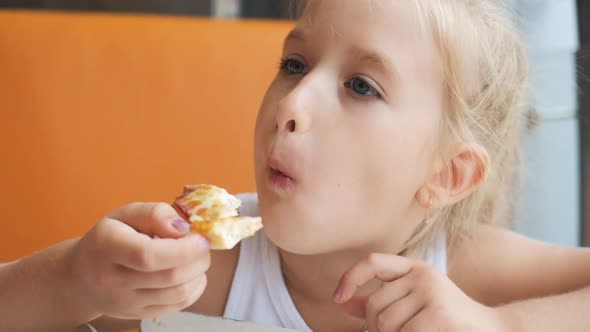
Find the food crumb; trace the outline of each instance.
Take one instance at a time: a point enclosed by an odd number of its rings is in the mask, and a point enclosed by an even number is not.
[[[159,327],[164,327],[165,325],[165,323],[157,319],[159,318],[155,317],[152,319],[152,323],[153,323]]]

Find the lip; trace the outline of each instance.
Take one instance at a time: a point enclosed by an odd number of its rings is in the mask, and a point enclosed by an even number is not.
[[[273,173],[274,173],[278,175],[283,175],[293,180],[294,181],[295,180],[294,175],[292,170],[287,167],[277,159],[271,158],[269,158],[267,164],[272,174]]]
[[[291,169],[285,166],[282,162],[277,159],[273,158],[269,158],[267,163],[268,169],[268,174],[269,180],[272,186],[281,190],[282,191],[287,190],[294,186],[296,182],[294,175],[295,172]]]

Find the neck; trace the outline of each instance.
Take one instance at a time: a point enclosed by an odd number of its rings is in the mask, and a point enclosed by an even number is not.
[[[403,247],[404,239],[411,239],[414,230],[410,228],[405,230],[397,228],[395,234],[386,234],[380,239],[367,246],[314,255],[304,255],[294,254],[278,248],[281,259],[281,268],[286,286],[293,300],[306,321],[316,330],[359,331],[364,324],[363,320],[348,315],[341,306],[334,303],[333,294],[344,274],[351,268],[372,253],[382,253],[399,254]],[[359,287],[356,296],[367,296],[373,293],[383,285],[382,281],[374,279]]]
[[[304,299],[307,304],[314,305],[326,305],[333,304],[333,293],[338,285],[341,278],[352,266],[368,256],[369,254],[377,252],[384,252],[397,253],[398,250],[391,248],[385,249],[382,246],[381,251],[377,248],[356,249],[346,250],[330,253],[314,255],[300,255],[291,253],[278,249],[281,257],[281,266],[286,285],[292,295]],[[373,280],[359,288],[357,295],[362,296],[366,296],[372,293],[381,286],[382,282],[378,280]]]
[[[279,250],[281,257],[281,266],[286,286],[295,305],[307,324],[315,331],[360,331],[365,324],[363,320],[349,315],[343,307],[333,302],[332,295],[341,277],[354,263],[354,259],[342,259],[347,256],[345,252],[310,256],[298,255]],[[367,295],[376,290],[381,285],[376,282],[372,282],[362,288],[361,294]],[[360,255],[353,257],[360,259]]]
[[[333,293],[344,273],[372,253],[382,253],[399,254],[405,247],[404,243],[414,237],[416,230],[415,227],[397,227],[392,234],[384,234],[379,238],[364,246],[315,255],[298,255],[279,249],[282,273],[287,287],[293,296],[297,296],[305,300],[308,305],[325,305],[333,303]],[[378,280],[371,280],[368,284],[360,286],[356,295],[365,296],[371,294],[383,284]]]

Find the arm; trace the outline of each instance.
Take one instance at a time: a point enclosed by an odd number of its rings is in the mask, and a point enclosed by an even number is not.
[[[96,318],[84,304],[84,299],[78,298],[75,291],[65,292],[63,291],[71,288],[72,280],[65,267],[65,256],[69,249],[75,244],[77,240],[71,240],[59,244],[26,258],[0,267],[0,331],[54,331],[63,330],[71,326],[75,326]]]
[[[80,326],[73,332],[90,332],[84,323],[96,317],[89,310],[85,310],[82,299],[72,296],[74,292],[64,294],[64,289],[71,289],[72,281],[64,268],[65,254],[77,240],[70,240],[54,246],[32,256],[10,263],[0,263],[0,331],[62,331],[72,326]],[[139,320],[122,320],[106,317],[101,317],[90,323],[101,332],[120,331],[139,327]],[[56,307],[56,302],[60,303]]]
[[[587,331],[590,324],[590,286],[583,289],[564,294],[535,299],[521,301],[499,307],[498,309],[500,313],[506,320],[510,331],[534,332],[553,331],[557,331],[582,332]]]
[[[210,259],[209,242],[200,235],[189,233],[190,225],[182,219],[170,205],[163,203],[133,203],[116,210],[100,221],[83,238],[66,241],[26,258],[0,267],[0,331],[64,331],[79,327],[89,321],[102,331],[115,331],[138,326],[138,317],[151,317],[186,309],[212,315],[222,315],[239,254],[239,249],[222,251],[214,255],[217,261],[216,268],[209,270],[210,283],[208,288],[205,272],[209,269]],[[120,317],[126,320],[112,319],[105,316]]]
[[[590,286],[590,250],[586,248],[570,248],[545,243],[530,239],[507,230],[486,226],[481,226],[469,235],[463,234],[449,248],[448,270],[450,279],[468,295],[479,302],[489,306],[495,306],[520,300],[566,293]]]
[[[570,248],[547,244],[526,238],[506,230],[483,226],[469,235],[464,235],[449,248],[449,276],[464,292],[481,303],[496,307],[503,316],[508,319],[512,331],[586,331],[590,323],[590,250],[581,248]]]

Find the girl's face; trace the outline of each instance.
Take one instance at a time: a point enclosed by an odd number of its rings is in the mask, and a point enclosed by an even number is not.
[[[256,124],[254,152],[257,187],[265,230],[270,239],[284,250],[301,254],[316,254],[359,248],[376,248],[396,250],[409,238],[426,211],[416,202],[416,193],[433,176],[433,165],[444,101],[443,74],[439,54],[431,35],[422,27],[413,1],[314,0],[309,3],[303,16],[285,40],[281,68],[268,90],[261,106]]]

